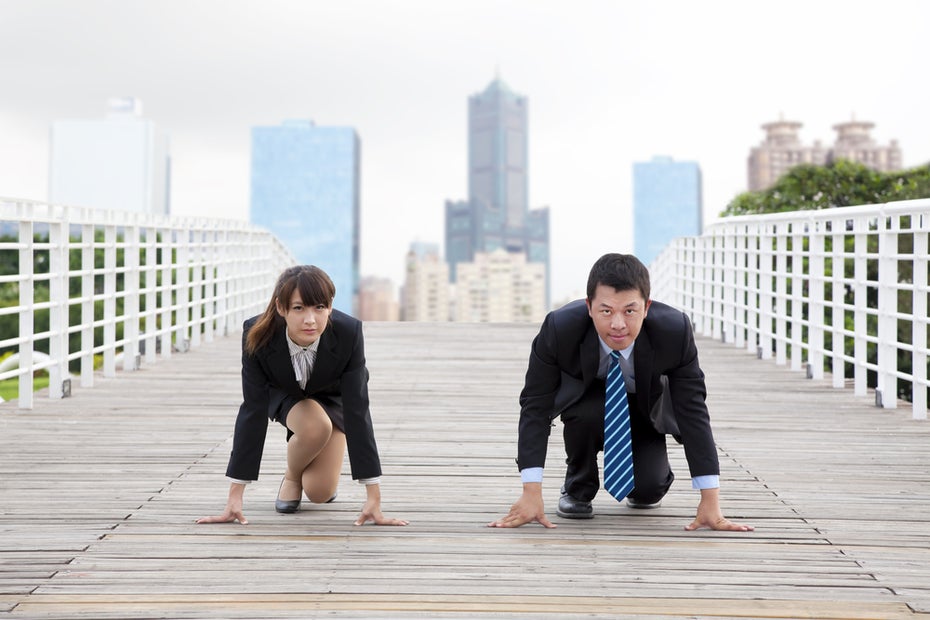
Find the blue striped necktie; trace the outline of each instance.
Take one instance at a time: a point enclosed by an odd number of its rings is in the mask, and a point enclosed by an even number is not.
[[[606,381],[605,404],[604,471],[604,487],[617,501],[622,501],[634,487],[634,480],[629,408],[624,378],[619,363],[620,355],[619,351],[610,351],[611,360]]]

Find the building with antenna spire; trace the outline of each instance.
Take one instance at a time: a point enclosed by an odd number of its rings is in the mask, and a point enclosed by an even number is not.
[[[546,299],[548,304],[549,276],[549,208],[529,209],[528,182],[528,98],[512,91],[498,75],[483,91],[468,98],[468,199],[463,201],[445,201],[445,255],[450,268],[450,281],[456,282],[458,263],[471,263],[477,253],[490,253],[500,248],[512,253],[525,253],[527,262],[544,264],[546,276]]]

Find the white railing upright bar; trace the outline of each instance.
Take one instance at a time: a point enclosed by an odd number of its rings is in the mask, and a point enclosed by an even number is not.
[[[808,378],[821,379],[830,372],[834,388],[846,387],[850,381],[856,396],[865,396],[872,388],[877,406],[895,409],[901,400],[910,400],[914,419],[928,419],[928,379],[928,248],[930,241],[930,198],[873,205],[724,218],[711,225],[701,236],[676,239],[650,264],[653,298],[676,304],[691,317],[696,333],[756,351],[758,356],[806,373]]]
[[[129,212],[98,210],[0,198],[0,257],[5,268],[0,275],[0,287],[6,287],[5,304],[0,311],[0,380],[17,379],[19,409],[33,409],[37,375],[48,373],[48,397],[57,398],[70,394],[72,370],[82,388],[92,387],[97,363],[107,378],[146,365],[240,329],[242,321],[264,309],[277,275],[296,260],[271,233],[242,221],[160,216]],[[5,351],[17,356],[13,365],[4,361]],[[12,304],[10,291],[18,291]],[[19,262],[14,274],[8,268]]]

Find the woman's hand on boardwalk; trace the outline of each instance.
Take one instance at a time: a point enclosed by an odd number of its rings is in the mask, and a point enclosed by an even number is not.
[[[541,483],[525,483],[522,495],[511,507],[509,513],[504,517],[488,524],[488,527],[509,528],[519,527],[527,523],[535,521],[547,528],[553,528],[558,527],[549,521],[545,515],[541,487]]]
[[[217,515],[198,518],[196,523],[220,523],[233,522],[237,521],[245,526],[248,522],[241,510],[230,510],[228,506],[222,515]]]
[[[719,505],[719,489],[701,489],[701,498],[695,519],[683,529],[692,531],[703,528],[721,531],[755,531],[753,526],[734,523],[724,517]]]
[[[406,526],[409,522],[405,520],[385,517],[382,513],[380,507],[380,484],[372,484],[366,486],[367,498],[359,518],[355,521],[354,525],[363,525],[370,521],[377,525]]]
[[[243,503],[243,496],[245,484],[235,483],[231,483],[227,504],[222,515],[208,516],[197,519],[196,523],[224,523],[237,521],[245,526],[248,522],[242,511]]]

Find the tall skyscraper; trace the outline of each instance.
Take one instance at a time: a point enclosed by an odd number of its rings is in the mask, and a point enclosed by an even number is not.
[[[483,92],[470,96],[468,104],[468,201],[446,201],[446,259],[450,266],[450,280],[457,281],[457,264],[472,261],[478,252],[489,253],[501,248],[509,252],[525,253],[531,262],[543,264],[546,275],[546,297],[548,301],[549,261],[549,208],[530,210],[528,206],[528,99],[514,92],[498,77]]]
[[[634,163],[633,169],[634,183],[634,253],[647,266],[670,241],[677,237],[699,235],[702,231],[702,186],[700,168],[696,162],[676,162],[670,157],[654,157],[650,162]]]
[[[158,129],[153,121],[143,118],[141,100],[127,97],[109,99],[107,117],[100,119],[76,120],[58,120],[52,123],[50,140],[51,146],[49,186],[49,202],[53,203],[105,209],[121,210],[164,215],[170,213],[170,161],[167,135]]]
[[[842,159],[861,163],[875,170],[884,172],[902,169],[902,154],[896,140],[892,140],[888,146],[878,145],[869,133],[874,123],[854,120],[832,126],[837,133],[835,144],[829,149],[816,140],[811,147],[803,144],[798,135],[802,122],[780,120],[764,124],[762,128],[766,131],[766,137],[760,145],[751,149],[747,164],[748,174],[748,190],[759,191],[770,187],[791,168],[802,164],[823,165]]]
[[[359,276],[360,184],[360,142],[355,130],[349,127],[320,127],[308,120],[293,120],[274,127],[253,127],[252,133],[251,192],[251,222],[268,229],[287,245],[300,263],[317,265],[330,275],[336,287],[335,308],[351,314],[356,314]]]

